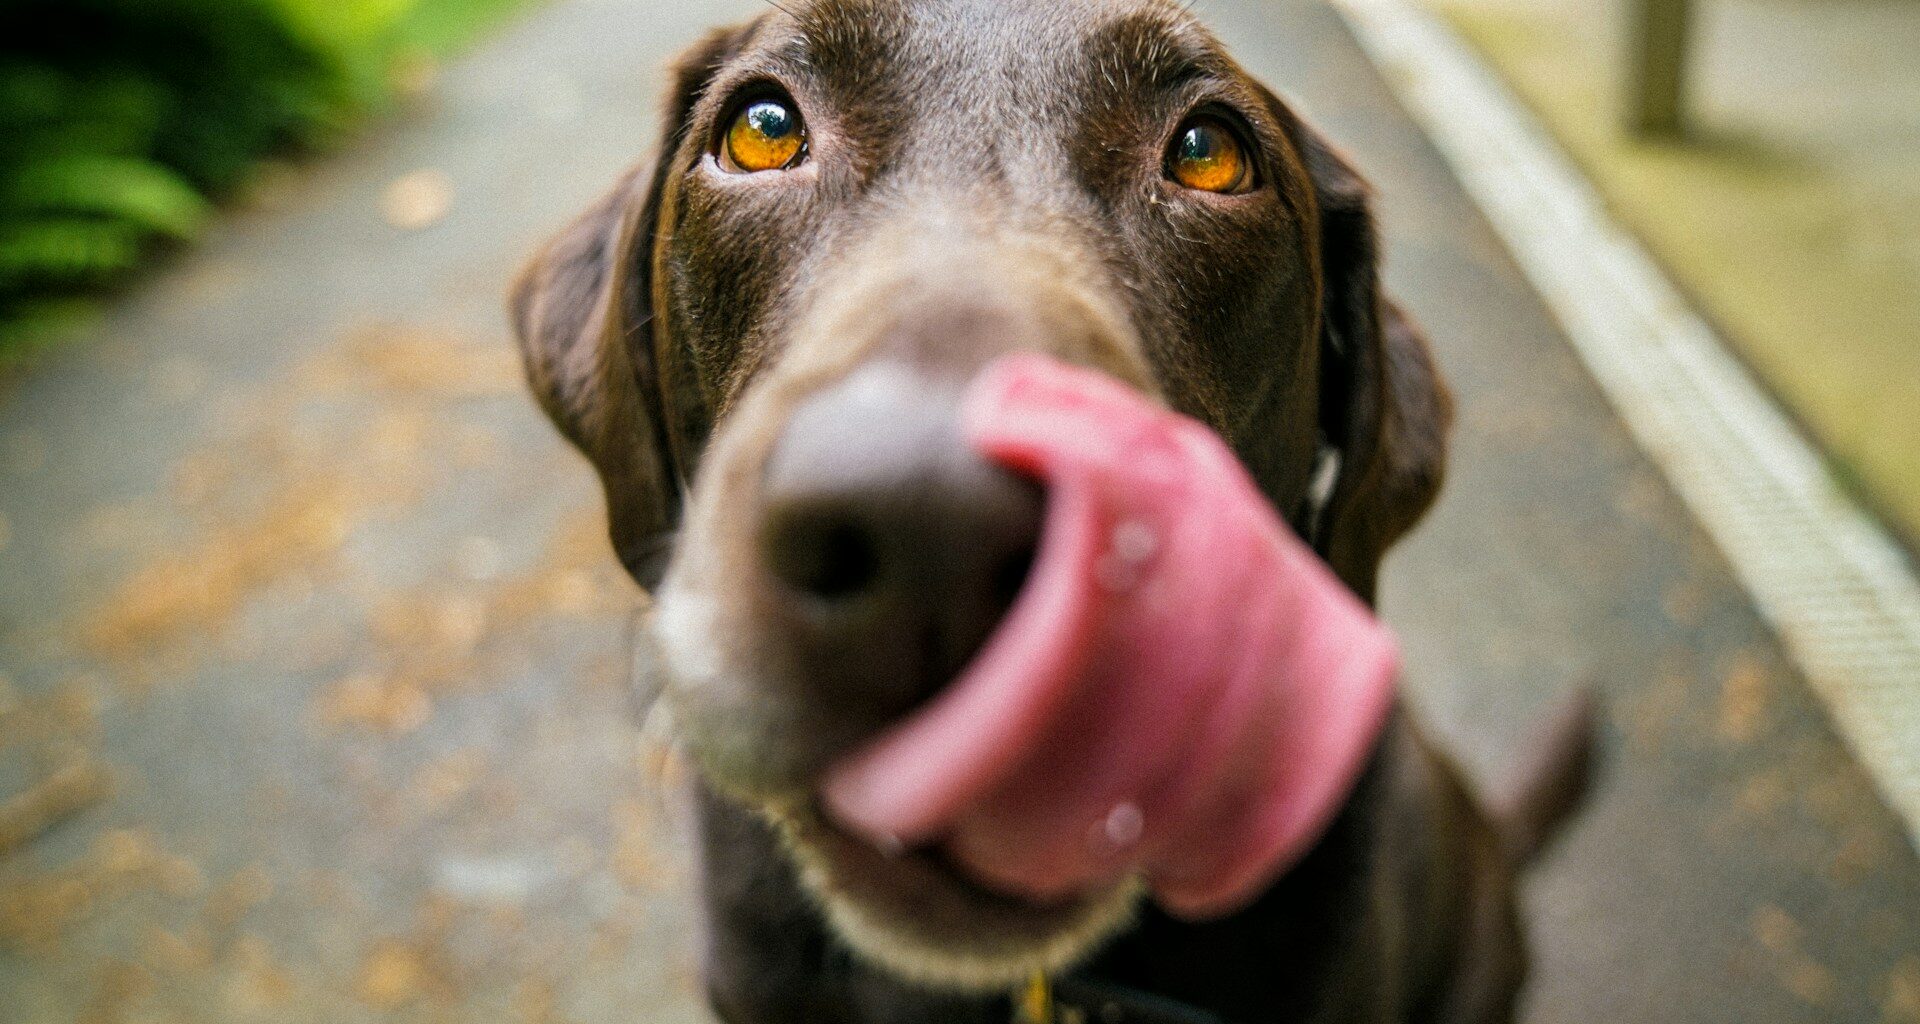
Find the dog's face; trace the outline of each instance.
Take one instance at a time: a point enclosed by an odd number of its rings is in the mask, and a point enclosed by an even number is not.
[[[782,825],[805,881],[854,947],[905,972],[945,984],[996,985],[1072,959],[1126,918],[1131,886],[1038,902],[991,891],[925,854],[874,851],[824,822],[810,797],[823,766],[927,699],[965,665],[1017,593],[1038,532],[1043,494],[965,451],[954,418],[963,385],[995,355],[1028,348],[1104,370],[1210,425],[1231,443],[1269,498],[1320,546],[1351,586],[1369,597],[1380,553],[1423,512],[1437,484],[1446,404],[1421,342],[1403,326],[1383,326],[1362,182],[1172,0],[791,0],[747,25],[713,34],[680,60],[660,153],[553,243],[517,285],[513,309],[534,384],[549,413],[603,475],[616,548],[637,579],[657,592],[648,638],[684,743],[714,789],[765,810]]]

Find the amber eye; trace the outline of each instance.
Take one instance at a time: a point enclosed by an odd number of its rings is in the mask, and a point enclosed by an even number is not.
[[[1254,184],[1251,163],[1238,137],[1228,126],[1214,118],[1200,118],[1185,123],[1176,134],[1168,155],[1168,176],[1189,189],[1218,193],[1244,192]]]
[[[788,103],[775,99],[761,99],[746,104],[735,114],[726,134],[721,155],[723,164],[729,170],[746,173],[785,169],[798,163],[805,154],[807,136],[797,111]]]

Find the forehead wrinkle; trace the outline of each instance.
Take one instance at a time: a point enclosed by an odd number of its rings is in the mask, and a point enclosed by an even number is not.
[[[884,39],[883,26],[888,23],[888,15],[883,4],[872,0],[812,0],[802,6],[786,5],[792,13],[799,32],[798,40],[812,59],[825,63],[838,61],[852,63],[864,56],[869,58]]]
[[[765,74],[799,72],[814,77],[824,86],[860,93],[886,84],[883,66],[896,49],[899,35],[898,10],[894,0],[779,0],[775,8],[762,15],[751,51],[743,60]]]
[[[1089,59],[1112,88],[1128,90],[1171,91],[1197,78],[1232,79],[1232,65],[1215,39],[1180,7],[1160,2],[1149,7],[1126,11],[1109,18],[1089,34],[1085,47]]]

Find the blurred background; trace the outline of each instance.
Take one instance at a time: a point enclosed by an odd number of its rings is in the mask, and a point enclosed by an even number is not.
[[[704,1021],[675,763],[632,714],[627,636],[646,602],[609,557],[595,482],[526,398],[501,311],[506,281],[537,244],[653,148],[665,61],[706,27],[762,9],[748,0],[0,0],[0,1021]],[[1383,610],[1407,643],[1409,699],[1476,778],[1495,778],[1531,716],[1570,685],[1594,684],[1606,697],[1608,771],[1590,810],[1528,887],[1538,957],[1527,1021],[1920,1022],[1920,875],[1906,823],[1888,809],[1727,563],[1633,442],[1514,263],[1332,9],[1308,0],[1202,0],[1195,6],[1248,65],[1348,148],[1377,186],[1393,290],[1428,328],[1462,402],[1449,489],[1430,522],[1387,564]],[[1920,513],[1920,2],[1901,0],[1429,0],[1531,109],[1823,453],[1834,477],[1913,551]]]
[[[1920,6],[1899,0],[1436,0],[1435,6],[1534,110],[1602,192],[1615,216],[1642,239],[1766,384],[1822,445],[1837,479],[1902,535],[1910,551],[1920,532],[1920,200]]]
[[[440,62],[526,3],[522,0],[84,0],[70,3],[11,0],[0,12],[5,64],[0,69],[0,174],[7,185],[0,218],[0,358],[15,364],[84,324],[99,308],[89,299],[161,256],[168,244],[190,243],[205,231],[215,203],[257,197],[289,160],[342,143],[371,119],[430,88]],[[430,188],[417,188],[416,220],[431,203]]]

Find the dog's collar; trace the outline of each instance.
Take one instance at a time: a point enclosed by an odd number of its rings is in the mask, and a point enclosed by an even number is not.
[[[1059,1024],[1228,1024],[1212,1012],[1171,999],[1102,980],[1068,976],[1053,982],[1053,1020]]]

